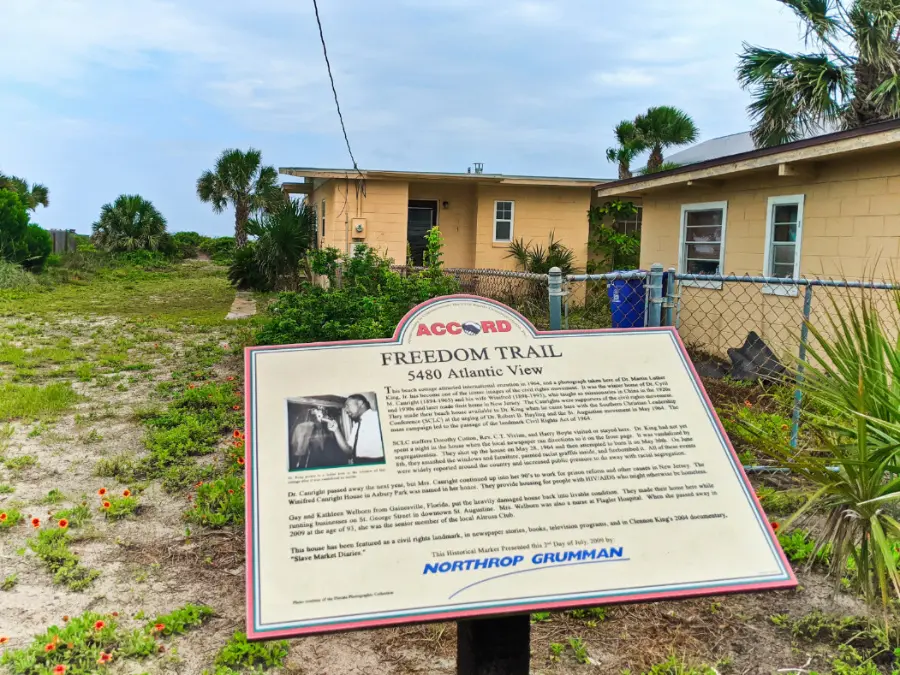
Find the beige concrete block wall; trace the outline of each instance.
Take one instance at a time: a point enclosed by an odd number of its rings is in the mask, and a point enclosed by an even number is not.
[[[587,260],[588,222],[587,215],[590,204],[592,190],[588,188],[566,188],[523,186],[501,186],[479,185],[478,193],[475,251],[475,267],[515,270],[515,262],[507,257],[508,243],[493,243],[494,202],[500,200],[510,200],[515,202],[513,238],[538,243],[546,247],[549,235],[552,230],[556,239],[575,251],[577,267],[583,269]]]
[[[728,201],[725,241],[724,274],[759,275],[763,273],[768,198],[773,196],[801,194],[805,196],[800,266],[800,276],[856,279],[884,279],[900,276],[900,157],[895,152],[868,152],[820,165],[815,178],[777,177],[773,169],[732,180],[715,187],[681,187],[644,196],[641,266],[647,268],[655,261],[675,268],[679,255],[680,217],[682,204]],[[800,324],[802,298],[766,295],[760,285],[727,284],[723,290],[684,288],[680,331],[687,342],[707,346],[723,355],[725,348],[740,345],[749,330],[754,330],[779,350],[795,353]],[[816,312],[827,311],[814,304]]]
[[[460,268],[473,268],[475,264],[475,232],[477,193],[476,186],[457,183],[428,181],[409,183],[409,200],[432,200],[438,203],[437,223],[443,237],[444,243],[443,259],[445,267]],[[448,208],[443,208],[443,202],[448,202]]]
[[[327,204],[327,218],[324,245],[335,247],[342,251],[352,250],[354,243],[365,243],[402,264],[406,257],[406,235],[408,200],[408,183],[404,181],[366,181],[366,194],[357,196],[357,183],[353,180],[332,180],[327,183],[324,191]],[[366,237],[361,239],[353,238],[349,231],[351,220],[356,217],[366,218]]]

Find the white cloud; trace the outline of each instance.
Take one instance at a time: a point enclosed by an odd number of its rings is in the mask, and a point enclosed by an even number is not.
[[[594,73],[590,76],[589,81],[597,85],[631,88],[639,88],[648,87],[654,85],[658,82],[658,78],[653,72],[648,69],[630,68],[620,68],[612,71],[598,72]]]

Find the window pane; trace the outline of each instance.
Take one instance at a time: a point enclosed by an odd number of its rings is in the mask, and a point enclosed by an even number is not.
[[[685,237],[687,242],[720,242],[721,234],[721,228],[717,226],[705,226],[703,227],[687,227],[685,230]]]
[[[686,212],[686,225],[691,226],[707,226],[712,225],[721,227],[723,214],[721,209],[714,210],[690,211]]]
[[[775,264],[789,264],[793,266],[795,255],[795,245],[778,245],[774,247],[773,258]]]
[[[689,260],[686,265],[687,273],[690,274],[718,274],[718,260],[710,261],[705,261]]]
[[[773,265],[773,270],[772,275],[776,277],[783,278],[792,278],[794,269],[793,268],[793,263],[789,264],[781,264],[777,263]]]
[[[774,223],[796,223],[798,218],[798,205],[795,204],[774,205]]]
[[[507,220],[508,221],[497,220],[495,224],[495,240],[502,241],[506,241],[510,240],[511,230],[511,222]]]
[[[797,228],[795,224],[776,224],[774,227],[774,242],[796,242],[796,236]]]
[[[496,207],[496,217],[499,221],[499,219],[511,219],[512,215],[512,203],[508,201],[504,201],[502,202],[497,202]]]
[[[693,259],[713,260],[718,261],[720,256],[720,244],[686,244],[686,259]]]

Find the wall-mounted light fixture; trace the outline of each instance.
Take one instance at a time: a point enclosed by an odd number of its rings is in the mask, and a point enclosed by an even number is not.
[[[448,201],[443,201],[442,204],[443,209],[448,209],[450,205]]]

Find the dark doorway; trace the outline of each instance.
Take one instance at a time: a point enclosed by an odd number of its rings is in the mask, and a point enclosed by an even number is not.
[[[423,200],[409,200],[408,205],[408,216],[407,239],[413,264],[417,266],[423,265],[423,256],[426,246],[426,236],[428,231],[437,224],[437,201]]]

